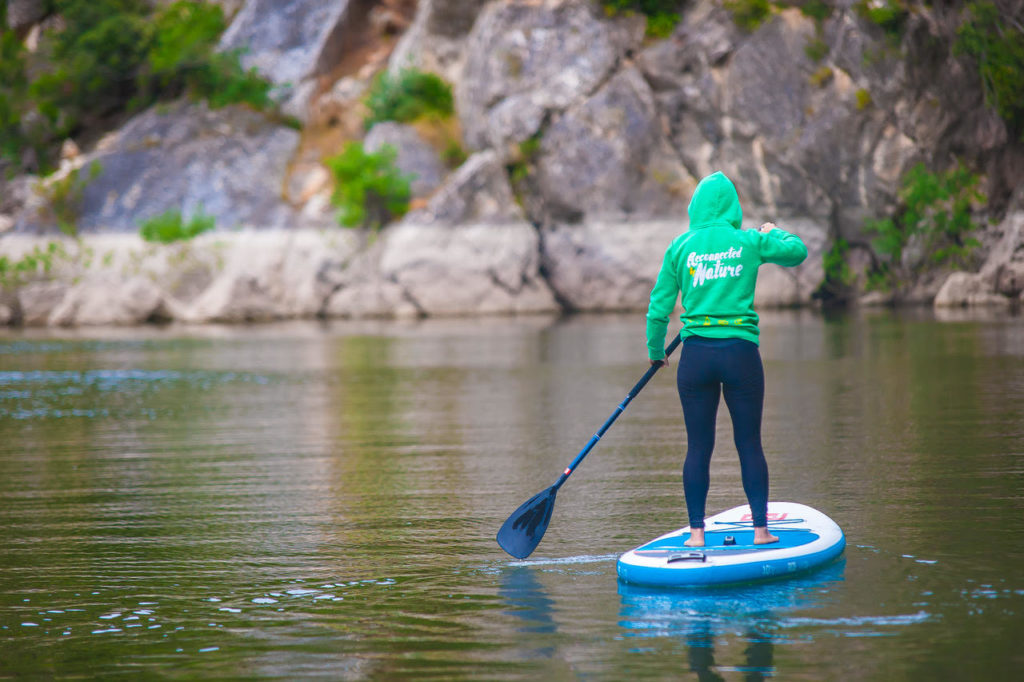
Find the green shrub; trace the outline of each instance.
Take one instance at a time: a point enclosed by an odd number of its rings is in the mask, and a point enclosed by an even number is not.
[[[902,35],[909,14],[906,4],[906,0],[861,0],[853,7],[858,14],[872,23],[882,28],[884,33],[891,42],[898,42]]]
[[[979,178],[962,165],[942,173],[932,173],[921,163],[907,171],[901,181],[900,209],[893,218],[866,221],[865,228],[868,233],[875,235],[872,245],[882,261],[874,279],[886,288],[898,290],[900,285],[915,274],[914,265],[904,263],[904,253],[912,239],[919,240],[924,254],[924,264],[917,269],[945,265],[964,267],[970,254],[980,243],[970,235],[978,226],[972,218],[973,204],[984,200],[984,195],[977,189]]]
[[[812,86],[817,87],[824,87],[834,79],[834,72],[832,68],[826,65],[820,67],[810,76],[809,81]]]
[[[845,303],[850,297],[856,278],[855,274],[846,261],[849,250],[849,243],[844,239],[838,238],[827,251],[823,252],[823,281],[812,296],[828,305],[836,305]]]
[[[454,111],[454,103],[451,87],[438,76],[410,68],[393,75],[386,71],[379,74],[372,83],[366,101],[370,113],[363,125],[368,129],[378,122],[385,121],[410,122],[424,115],[433,113],[442,116],[450,116]]]
[[[57,260],[67,255],[60,243],[56,242],[49,242],[45,248],[37,246],[18,260],[13,260],[5,255],[0,255],[0,289],[12,290],[36,278],[49,274]]]
[[[873,99],[869,91],[864,88],[860,88],[855,92],[856,100],[856,108],[860,111],[866,109],[873,104]]]
[[[732,15],[734,21],[738,27],[747,32],[753,32],[770,16],[772,9],[771,3],[767,0],[725,0],[724,5]]]
[[[821,62],[829,53],[829,47],[827,43],[819,37],[808,42],[804,47],[804,51],[808,58],[815,62]]]
[[[215,229],[215,218],[204,213],[201,207],[186,223],[180,210],[172,209],[144,221],[140,227],[140,235],[146,241],[165,244],[181,241],[188,241],[201,234]]]
[[[664,38],[670,35],[680,20],[679,9],[682,4],[679,0],[603,0],[602,4],[607,15],[612,16],[637,12],[644,14],[647,18],[646,35],[653,38]]]
[[[800,12],[808,17],[813,19],[820,23],[829,17],[833,11],[832,7],[821,0],[807,0],[799,5]]]
[[[1024,141],[1024,24],[1007,20],[1001,17],[999,10],[993,2],[984,1],[969,3],[968,19],[959,27],[953,53],[972,57],[976,62],[985,93],[986,102],[995,109],[1006,122],[1012,133]]]
[[[261,108],[269,106],[269,84],[251,71],[243,71],[236,54],[216,53],[217,42],[225,27],[222,10],[215,4],[184,0],[165,5],[140,0],[54,0],[52,9],[63,18],[59,28],[45,33],[36,54],[27,55],[11,31],[0,34],[0,152],[16,161],[26,148],[36,149],[43,171],[53,166],[59,144],[66,137],[108,126],[116,114],[149,106],[157,101],[187,94],[209,100],[213,107],[239,101]]]
[[[341,225],[351,227],[362,227],[376,230],[387,223],[404,215],[408,210],[411,194],[410,188],[411,178],[399,172],[395,164],[397,153],[393,146],[385,145],[376,153],[366,153],[361,142],[349,142],[339,155],[326,159],[325,163],[333,174],[336,186],[331,200],[340,210],[338,218]]]

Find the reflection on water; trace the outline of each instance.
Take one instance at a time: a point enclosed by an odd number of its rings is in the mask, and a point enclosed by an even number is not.
[[[832,319],[805,311],[764,315],[761,341],[768,383],[764,431],[775,499],[791,499],[823,509],[843,527],[849,542],[842,562],[791,581],[663,593],[617,584],[617,554],[685,523],[680,476],[685,440],[672,376],[660,375],[646,387],[562,489],[544,541],[528,561],[511,561],[494,543],[494,533],[509,513],[537,490],[549,486],[646,368],[642,319],[628,316],[112,330],[28,330],[0,336],[0,678],[115,677],[401,679],[666,679],[1009,679],[1022,661],[1017,638],[1024,613],[1024,412],[1024,322],[1019,318],[936,318],[883,312]],[[708,509],[725,510],[744,501],[727,412],[721,414]]]
[[[629,637],[679,638],[686,642],[689,668],[701,680],[725,679],[718,673],[729,671],[743,672],[746,680],[759,680],[774,676],[776,671],[773,664],[775,640],[785,637],[782,622],[789,612],[820,606],[843,576],[845,562],[841,561],[811,573],[783,581],[718,588],[659,589],[636,586],[620,582],[618,590],[622,600],[620,625]],[[746,643],[741,660],[715,659],[716,639],[730,637]]]

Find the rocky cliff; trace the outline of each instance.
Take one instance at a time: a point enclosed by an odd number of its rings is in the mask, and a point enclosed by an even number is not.
[[[899,211],[901,178],[917,163],[943,169],[959,161],[981,174],[986,201],[976,216],[993,220],[965,273],[939,268],[916,280],[905,298],[945,304],[1013,304],[1024,297],[1024,145],[985,100],[981,79],[965,57],[935,46],[954,29],[952,10],[917,8],[906,16],[899,42],[844,0],[817,17],[779,4],[755,27],[738,28],[733,12],[710,0],[679,2],[680,19],[668,37],[646,36],[643,14],[609,14],[596,0],[384,1],[245,0],[221,39],[223,49],[244,47],[243,60],[271,81],[282,112],[303,125],[238,105],[216,110],[186,99],[145,110],[78,155],[70,151],[61,171],[46,180],[25,176],[6,182],[0,213],[0,253],[20,263],[57,238],[45,189],[70,178],[82,186],[76,208],[77,240],[61,237],[57,256],[6,284],[0,296],[0,320],[30,324],[134,323],[149,320],[244,320],[316,315],[338,317],[620,310],[643,310],[666,243],[685,229],[688,197],[700,176],[722,169],[737,183],[748,228],[770,219],[805,238],[811,255],[800,268],[763,267],[757,299],[760,305],[808,305],[824,279],[823,255],[839,239],[850,246],[843,257],[856,275],[874,256],[863,223]],[[331,181],[322,161],[350,139],[396,146],[398,166],[415,174],[413,211],[375,234],[338,228],[330,202]],[[466,160],[451,168],[421,127],[392,123],[362,128],[363,97],[375,73],[409,68],[435,72],[451,83]],[[213,215],[218,230],[185,245],[155,246],[138,238],[139,222],[170,209]],[[22,11],[28,26],[45,18],[45,12]]]

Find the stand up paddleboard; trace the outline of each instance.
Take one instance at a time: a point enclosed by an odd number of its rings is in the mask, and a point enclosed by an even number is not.
[[[806,505],[789,502],[770,502],[768,506],[768,530],[779,538],[779,542],[765,545],[755,545],[749,506],[743,505],[705,519],[705,547],[689,548],[684,543],[691,536],[689,527],[668,533],[622,555],[616,564],[619,579],[632,584],[664,587],[723,584],[759,580],[797,573],[828,563],[840,555],[845,547],[845,537],[839,526],[825,514]]]

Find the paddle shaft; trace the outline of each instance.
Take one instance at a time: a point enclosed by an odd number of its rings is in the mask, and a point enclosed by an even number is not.
[[[564,471],[552,488],[557,491],[587,455],[633,399],[638,394],[661,367],[662,363],[652,365],[629,392],[616,409],[592,437]],[[681,337],[677,334],[665,350],[666,360],[681,342]]]

